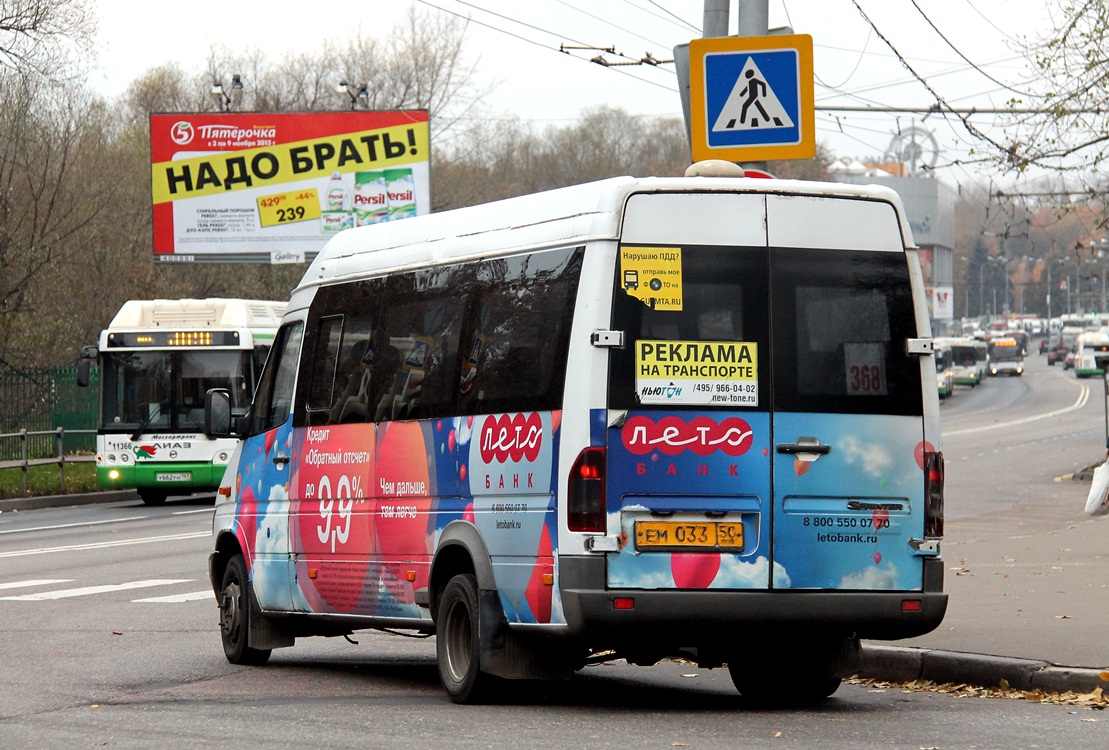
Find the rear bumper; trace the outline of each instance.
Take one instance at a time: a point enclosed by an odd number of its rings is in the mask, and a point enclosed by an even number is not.
[[[605,565],[603,557],[564,556],[559,559],[562,604],[570,632],[581,639],[611,647],[647,641],[679,647],[731,642],[744,635],[775,637],[805,633],[825,635],[836,632],[877,640],[892,640],[919,636],[936,629],[945,615],[948,598],[942,591],[943,562],[939,559],[925,559],[925,591],[729,590],[606,590],[604,586]],[[613,603],[616,598],[635,600],[632,609],[615,609]],[[919,611],[904,611],[903,601],[919,602]]]

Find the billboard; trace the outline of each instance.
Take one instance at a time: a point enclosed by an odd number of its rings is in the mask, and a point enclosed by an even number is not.
[[[949,286],[936,286],[927,288],[928,301],[930,316],[933,320],[954,320],[954,304],[953,287]]]
[[[152,114],[150,119],[152,160],[151,173],[155,262],[239,262],[292,263],[310,261],[334,233],[350,227],[401,219],[430,212],[429,136],[428,113],[423,110],[375,112]]]

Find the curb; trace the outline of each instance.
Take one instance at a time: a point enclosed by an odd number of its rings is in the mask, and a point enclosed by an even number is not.
[[[53,508],[140,500],[136,490],[117,490],[111,491],[65,495],[40,496],[0,499],[0,512],[21,511],[48,508]]]
[[[1101,678],[1102,670],[1090,668],[1065,667],[1038,660],[908,647],[878,646],[864,643],[859,677],[895,682],[930,681],[939,684],[952,683],[974,685],[980,687],[997,688],[1004,679],[1011,689],[1027,691],[1090,693],[1097,688],[1107,689],[1109,682]]]

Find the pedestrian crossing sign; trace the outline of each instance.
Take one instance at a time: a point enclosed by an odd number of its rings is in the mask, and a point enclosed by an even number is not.
[[[815,131],[812,38],[808,35],[768,35],[755,37],[730,37],[695,39],[689,43],[690,71],[690,111],[692,154],[694,160],[721,159],[737,162],[813,158],[816,151]]]

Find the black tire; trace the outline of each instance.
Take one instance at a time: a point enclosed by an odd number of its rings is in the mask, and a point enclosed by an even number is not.
[[[477,581],[473,574],[458,574],[450,580],[444,590],[439,604],[436,625],[436,645],[438,669],[442,685],[453,702],[463,704],[473,704],[483,702],[491,697],[494,677],[481,671],[480,658],[480,619]]]
[[[843,681],[832,668],[834,650],[830,648],[813,648],[774,658],[768,658],[750,654],[739,655],[728,661],[729,674],[737,690],[746,698],[759,705],[775,707],[791,707],[811,705],[827,698],[835,692]]]
[[[251,665],[260,665],[265,663],[271,655],[271,649],[253,649],[247,644],[250,627],[252,593],[243,556],[237,553],[229,560],[222,579],[218,604],[220,613],[220,630],[225,655],[228,661],[234,664]]]
[[[144,504],[150,506],[159,506],[164,504],[168,496],[168,492],[149,489],[138,489],[138,492]]]

